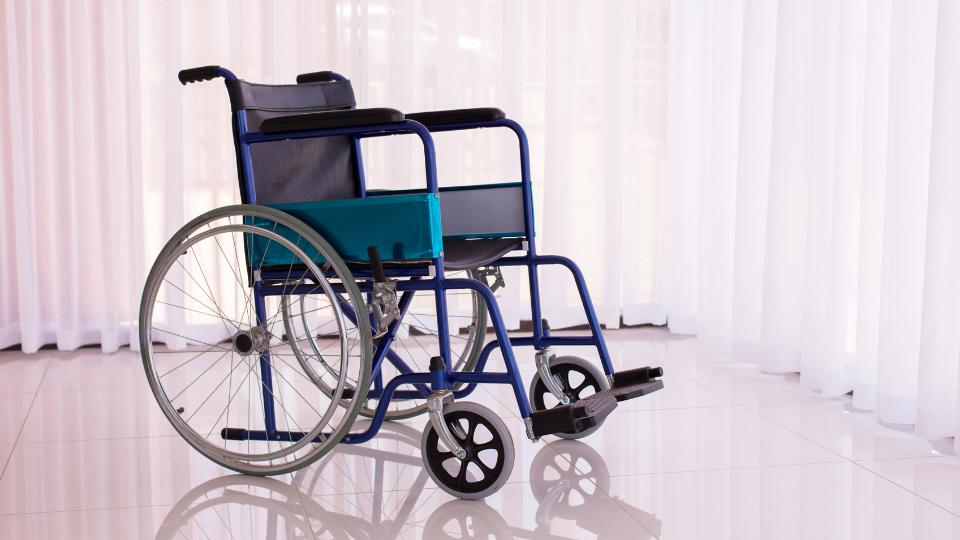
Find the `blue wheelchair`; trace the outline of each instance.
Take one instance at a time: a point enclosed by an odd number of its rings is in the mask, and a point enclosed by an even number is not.
[[[207,66],[179,72],[183,85],[223,77],[229,94],[242,204],[218,208],[195,218],[178,231],[161,250],[144,286],[139,321],[142,358],[152,392],[174,428],[195,450],[226,468],[251,475],[276,475],[296,471],[320,459],[338,443],[359,444],[374,438],[384,421],[429,415],[421,442],[422,461],[431,478],[448,493],[463,499],[480,499],[498,491],[512,473],[514,441],[504,422],[488,408],[464,400],[481,384],[511,385],[529,438],[535,441],[548,434],[573,440],[594,433],[619,403],[663,388],[659,366],[614,372],[581,271],[569,258],[536,254],[527,138],[522,128],[494,107],[408,114],[389,108],[357,109],[350,81],[330,71],[299,75],[295,85],[260,85],[240,80],[226,68]],[[512,130],[519,139],[521,182],[438,188],[432,132],[502,127]],[[366,189],[359,139],[413,133],[422,140],[427,183],[423,189],[379,191]],[[591,336],[552,336],[539,308],[538,266],[563,265],[573,273],[589,323]],[[504,285],[500,267],[528,267],[533,324],[532,337],[509,337],[492,291]],[[525,389],[513,352],[515,345],[535,348],[536,375]],[[551,346],[596,346],[603,370],[580,357],[553,355]],[[488,357],[499,348],[506,372],[486,372]],[[359,431],[353,425],[360,415],[370,418]],[[487,342],[489,326],[496,336]]]

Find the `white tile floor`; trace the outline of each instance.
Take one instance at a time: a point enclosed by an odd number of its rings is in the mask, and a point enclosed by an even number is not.
[[[760,374],[755,365],[704,353],[695,340],[678,338],[658,329],[628,329],[605,333],[617,368],[663,364],[665,389],[648,397],[622,403],[599,432],[579,442],[549,438],[537,445],[526,440],[510,388],[488,386],[471,397],[503,415],[517,445],[516,462],[509,484],[484,502],[457,501],[433,486],[420,463],[419,440],[424,418],[387,426],[381,436],[362,446],[342,446],[309,468],[280,478],[247,477],[226,471],[196,453],[172,431],[149,393],[138,356],[128,351],[106,356],[92,350],[31,355],[0,353],[0,531],[0,538],[343,538],[362,539],[453,538],[633,539],[654,538],[864,538],[960,538],[960,457],[952,456],[952,440],[927,440],[914,436],[911,429],[881,424],[872,414],[852,408],[851,399],[827,399],[799,387],[798,377]],[[532,351],[517,350],[527,381],[532,373]],[[582,347],[557,352],[597,358]]]

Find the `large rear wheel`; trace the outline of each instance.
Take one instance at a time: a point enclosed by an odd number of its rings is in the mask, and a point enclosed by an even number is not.
[[[317,232],[288,214],[263,206],[240,205],[216,209],[193,220],[174,235],[159,255],[149,275],[142,297],[139,328],[142,358],[149,384],[165,415],[184,439],[202,454],[225,467],[246,474],[271,475],[294,471],[315,461],[331,450],[348,432],[362,406],[370,378],[371,344],[369,323],[364,317],[355,322],[344,315],[344,310],[365,311],[364,300],[346,264]],[[322,380],[337,396],[343,396],[346,388],[357,389],[346,399],[334,399],[320,390],[282,339],[282,297],[290,291],[309,298],[331,320],[320,354],[336,375],[325,373]]]

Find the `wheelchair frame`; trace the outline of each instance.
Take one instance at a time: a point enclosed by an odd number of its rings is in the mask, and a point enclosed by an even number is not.
[[[522,127],[512,120],[503,119],[426,127],[412,120],[394,123],[323,129],[269,135],[247,131],[246,111],[239,110],[233,113],[243,170],[243,195],[247,204],[257,204],[250,145],[292,139],[340,136],[351,136],[355,159],[359,198],[389,195],[395,192],[366,192],[359,139],[402,134],[417,134],[423,143],[427,185],[425,190],[417,189],[411,191],[438,194],[435,147],[430,133],[501,127],[512,130],[518,137],[520,156],[525,256],[502,257],[489,264],[499,266],[524,266],[528,268],[533,326],[533,337],[509,337],[496,301],[488,285],[472,279],[444,279],[443,256],[432,258],[432,268],[384,269],[387,277],[436,277],[429,280],[414,279],[397,281],[400,316],[390,324],[386,334],[375,342],[371,374],[373,386],[366,396],[379,402],[369,429],[358,435],[348,435],[341,441],[348,444],[360,444],[373,438],[380,429],[392,398],[426,399],[431,393],[427,386],[437,391],[449,389],[461,382],[464,387],[451,393],[458,400],[471,394],[478,384],[507,384],[512,386],[529,439],[536,440],[531,423],[531,409],[513,352],[513,346],[531,346],[538,351],[551,346],[596,346],[609,386],[613,387],[613,368],[582,272],[573,261],[565,257],[537,255],[535,243],[528,140]],[[474,372],[456,372],[451,369],[448,317],[445,291],[471,289],[483,297],[497,338],[484,345]],[[415,372],[390,348],[406,311],[416,291],[433,291],[435,295],[440,350],[447,369],[421,373]],[[539,293],[538,266],[562,265],[572,272],[588,320],[591,336],[551,336],[549,330],[543,328]],[[263,353],[260,363],[266,431],[244,431],[242,440],[300,440],[304,433],[277,430],[275,418],[269,350]],[[265,281],[286,279],[287,273],[254,270],[260,278],[253,285],[254,303],[258,320],[266,318],[265,297],[311,292],[316,287],[265,285]],[[484,372],[490,353],[498,346],[501,350],[506,368],[504,373]],[[380,368],[386,359],[401,373],[384,385]],[[237,80],[236,76],[226,68],[216,67],[216,74],[227,80]],[[362,293],[373,293],[373,281],[362,281],[357,283]],[[372,280],[372,270],[354,270],[354,277]],[[343,306],[344,314],[355,323],[358,315],[348,306]],[[417,390],[397,390],[401,385],[413,385]],[[346,80],[343,76],[331,72],[331,80]],[[345,292],[342,286],[334,285],[336,292]],[[375,320],[371,315],[371,327],[377,330]]]

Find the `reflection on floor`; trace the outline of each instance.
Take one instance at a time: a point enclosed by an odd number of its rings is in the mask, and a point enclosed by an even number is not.
[[[952,440],[926,440],[901,427],[880,424],[872,414],[852,408],[849,399],[829,399],[801,388],[797,377],[760,374],[755,365],[704,351],[694,339],[677,338],[660,329],[625,329],[606,333],[616,368],[661,364],[666,370],[664,391],[620,405],[600,431],[581,441],[565,441],[550,437],[537,444],[526,441],[510,388],[489,386],[470,396],[499,413],[513,433],[518,455],[509,484],[483,502],[456,501],[433,485],[422,466],[419,447],[424,418],[388,424],[377,438],[363,445],[343,445],[311,466],[292,475],[266,479],[233,474],[204,459],[172,431],[149,392],[137,355],[128,351],[104,356],[93,350],[34,354],[0,353],[0,521],[3,538],[408,539],[463,538],[595,539],[698,538],[960,538],[960,458],[952,456]],[[533,373],[532,351],[517,351],[526,381]],[[557,351],[595,359],[595,354],[581,347]]]

